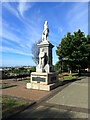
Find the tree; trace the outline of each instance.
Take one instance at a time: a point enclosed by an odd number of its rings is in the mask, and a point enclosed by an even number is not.
[[[37,64],[39,63],[39,49],[37,45],[38,44],[42,41],[40,40],[39,40],[33,44],[31,49],[33,57],[32,58],[36,65]]]
[[[55,71],[58,71],[56,72],[61,73],[61,64],[59,60],[55,65]]]
[[[73,32],[75,33],[71,35],[71,33],[67,33],[67,36],[64,36],[64,37],[61,42],[57,48],[56,53],[58,56],[60,63],[62,60],[62,55],[63,57],[68,59],[67,64],[68,64],[70,69],[73,70],[78,69],[80,73],[81,68],[83,69],[87,68],[90,64],[89,60],[90,54],[90,45],[89,40],[90,42],[90,36],[85,37],[85,35],[80,29],[76,32]]]
[[[68,65],[66,60],[61,61],[63,60],[59,61],[57,61],[55,65],[55,71],[59,72],[57,73],[62,73],[62,71],[66,71],[64,72],[68,71]]]
[[[31,72],[35,72],[36,70],[36,68],[37,67],[33,66],[30,68]]]
[[[86,48],[87,46],[87,51],[89,52],[89,56],[87,61],[89,62],[87,63],[89,68],[90,68],[90,35],[87,35],[87,43]]]

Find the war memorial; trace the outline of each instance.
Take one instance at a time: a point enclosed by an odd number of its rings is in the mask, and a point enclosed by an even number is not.
[[[36,67],[36,72],[32,72],[31,74],[31,78],[30,83],[27,83],[26,85],[27,89],[33,89],[44,90],[49,91],[54,88],[58,86],[60,83],[60,81],[58,79],[58,73],[56,72],[55,71],[54,67],[52,63],[52,48],[55,46],[51,44],[49,40],[49,32],[48,23],[49,22],[45,21],[44,28],[42,36],[42,42],[39,44],[36,45],[40,48],[39,57],[39,63]]]

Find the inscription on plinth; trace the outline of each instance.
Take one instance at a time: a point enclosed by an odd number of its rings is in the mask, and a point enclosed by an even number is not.
[[[46,82],[46,78],[38,77],[32,77],[32,81],[42,82]]]

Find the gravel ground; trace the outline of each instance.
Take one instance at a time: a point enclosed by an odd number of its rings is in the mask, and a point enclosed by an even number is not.
[[[2,90],[2,95],[7,95],[15,97],[24,98],[25,99],[37,101],[49,94],[51,92],[45,91],[36,90],[26,89],[25,85],[26,87],[26,83],[21,81],[18,82],[16,82],[17,86],[5,89]],[[14,80],[12,83],[16,84],[15,83]]]

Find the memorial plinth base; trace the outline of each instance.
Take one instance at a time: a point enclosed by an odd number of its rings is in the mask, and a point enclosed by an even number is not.
[[[60,84],[61,86],[61,82],[59,81],[51,84],[45,85],[47,84],[34,83],[27,83],[26,86],[27,89],[31,89],[42,90],[49,91],[59,86]]]
[[[42,73],[32,72],[31,75],[31,79],[30,83],[27,83],[26,87],[27,89],[31,89],[44,90],[49,91],[61,84],[61,83],[58,79],[58,73],[54,72],[46,73]]]

